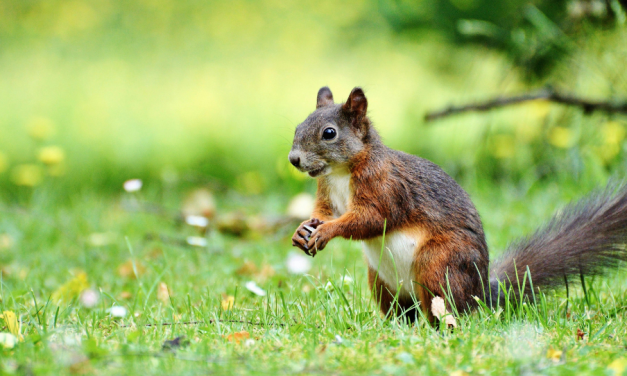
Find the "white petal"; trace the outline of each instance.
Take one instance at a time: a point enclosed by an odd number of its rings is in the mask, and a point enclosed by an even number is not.
[[[114,306],[106,310],[109,313],[114,317],[125,317],[127,314],[128,313],[126,308],[122,306]]]
[[[185,222],[189,225],[198,227],[205,228],[208,226],[209,222],[207,218],[203,216],[195,215],[189,215],[185,217]]]
[[[84,307],[89,308],[93,308],[98,303],[99,299],[99,293],[96,291],[92,289],[87,289],[82,292],[80,296],[80,302]]]
[[[138,179],[131,179],[126,181],[125,181],[123,185],[124,190],[128,192],[134,192],[139,191],[142,187],[143,183],[142,180]]]
[[[247,289],[251,292],[259,296],[265,296],[267,292],[260,287],[253,281],[250,281],[245,284],[246,289]]]
[[[307,193],[301,193],[294,197],[290,202],[288,206],[287,211],[288,216],[299,219],[304,220],[309,218],[314,208],[314,202],[315,200],[313,196]]]
[[[312,267],[312,263],[311,258],[298,253],[290,252],[288,255],[286,262],[286,266],[289,273],[294,274],[304,274],[308,272]]]
[[[189,236],[186,240],[189,245],[200,247],[207,247],[208,243],[205,237]]]

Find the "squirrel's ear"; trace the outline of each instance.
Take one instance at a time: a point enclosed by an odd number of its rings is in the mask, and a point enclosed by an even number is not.
[[[317,103],[316,108],[318,108],[334,104],[333,96],[331,90],[326,86],[320,89],[317,95]]]
[[[345,112],[349,113],[354,120],[355,125],[365,117],[367,109],[367,100],[363,91],[360,87],[355,87],[351,92],[346,102],[342,107]]]

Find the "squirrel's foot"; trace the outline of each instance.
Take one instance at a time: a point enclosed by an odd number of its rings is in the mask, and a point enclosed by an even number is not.
[[[431,304],[431,311],[434,317],[435,317],[440,321],[444,320],[448,328],[456,328],[457,326],[455,318],[451,313],[447,311],[444,300],[440,297],[433,297]]]
[[[307,245],[309,244],[311,238],[311,234],[317,229],[319,225],[325,223],[316,218],[314,218],[303,222],[297,229],[294,234],[292,238],[292,245],[297,247],[304,251],[308,255],[314,257],[318,249],[313,249]]]

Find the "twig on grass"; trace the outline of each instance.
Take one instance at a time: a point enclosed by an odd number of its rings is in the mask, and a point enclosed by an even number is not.
[[[139,326],[150,327],[168,326],[179,325],[189,325],[210,324],[214,324],[216,321],[212,319],[207,321],[196,321],[178,322],[172,323],[168,322],[160,323],[150,323],[141,325]],[[270,324],[266,324],[258,322],[247,321],[241,320],[218,320],[218,322],[223,323],[236,323],[247,324],[257,326],[279,326],[283,327],[287,324],[280,323]],[[125,328],[135,326],[132,324],[125,325],[120,325],[119,328]]]
[[[608,113],[618,113],[627,114],[627,102],[603,101],[595,101],[578,97],[573,95],[559,93],[552,89],[548,88],[535,93],[531,93],[508,97],[496,97],[485,102],[469,104],[460,106],[450,106],[445,109],[429,112],[424,117],[425,121],[428,122],[453,115],[472,111],[483,112],[498,108],[535,100],[543,100],[582,108],[585,114],[590,114],[596,111],[600,111]]]

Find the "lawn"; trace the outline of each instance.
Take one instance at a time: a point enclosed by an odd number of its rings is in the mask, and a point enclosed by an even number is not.
[[[48,199],[45,188],[35,191],[29,207],[2,204],[0,226],[2,237],[2,309],[5,315],[5,332],[9,331],[7,311],[14,312],[19,322],[19,342],[2,350],[2,370],[7,373],[32,374],[194,374],[198,373],[249,374],[317,373],[322,374],[537,374],[607,374],[626,368],[624,307],[627,303],[626,276],[620,272],[611,272],[607,278],[587,281],[589,305],[581,289],[571,284],[568,300],[563,292],[542,294],[538,304],[460,316],[457,331],[437,331],[423,320],[412,326],[382,317],[371,300],[366,281],[366,269],[358,242],[336,240],[312,262],[310,270],[295,270],[287,265],[288,257],[298,255],[289,240],[293,225],[282,225],[268,233],[258,225],[239,237],[229,233],[229,206],[221,202],[247,201],[236,194],[219,196],[217,214],[206,235],[176,216],[184,195],[168,194],[155,184],[138,191],[106,196],[82,194],[61,209]],[[555,183],[520,193],[508,188],[474,186],[470,192],[483,214],[491,249],[502,249],[509,239],[532,229],[577,191],[561,189]],[[256,205],[267,219],[283,214],[280,198],[269,198]],[[208,244],[199,246],[187,244],[189,236],[205,237]],[[256,293],[245,286],[252,281],[261,290]],[[496,196],[500,207],[492,207]]]

